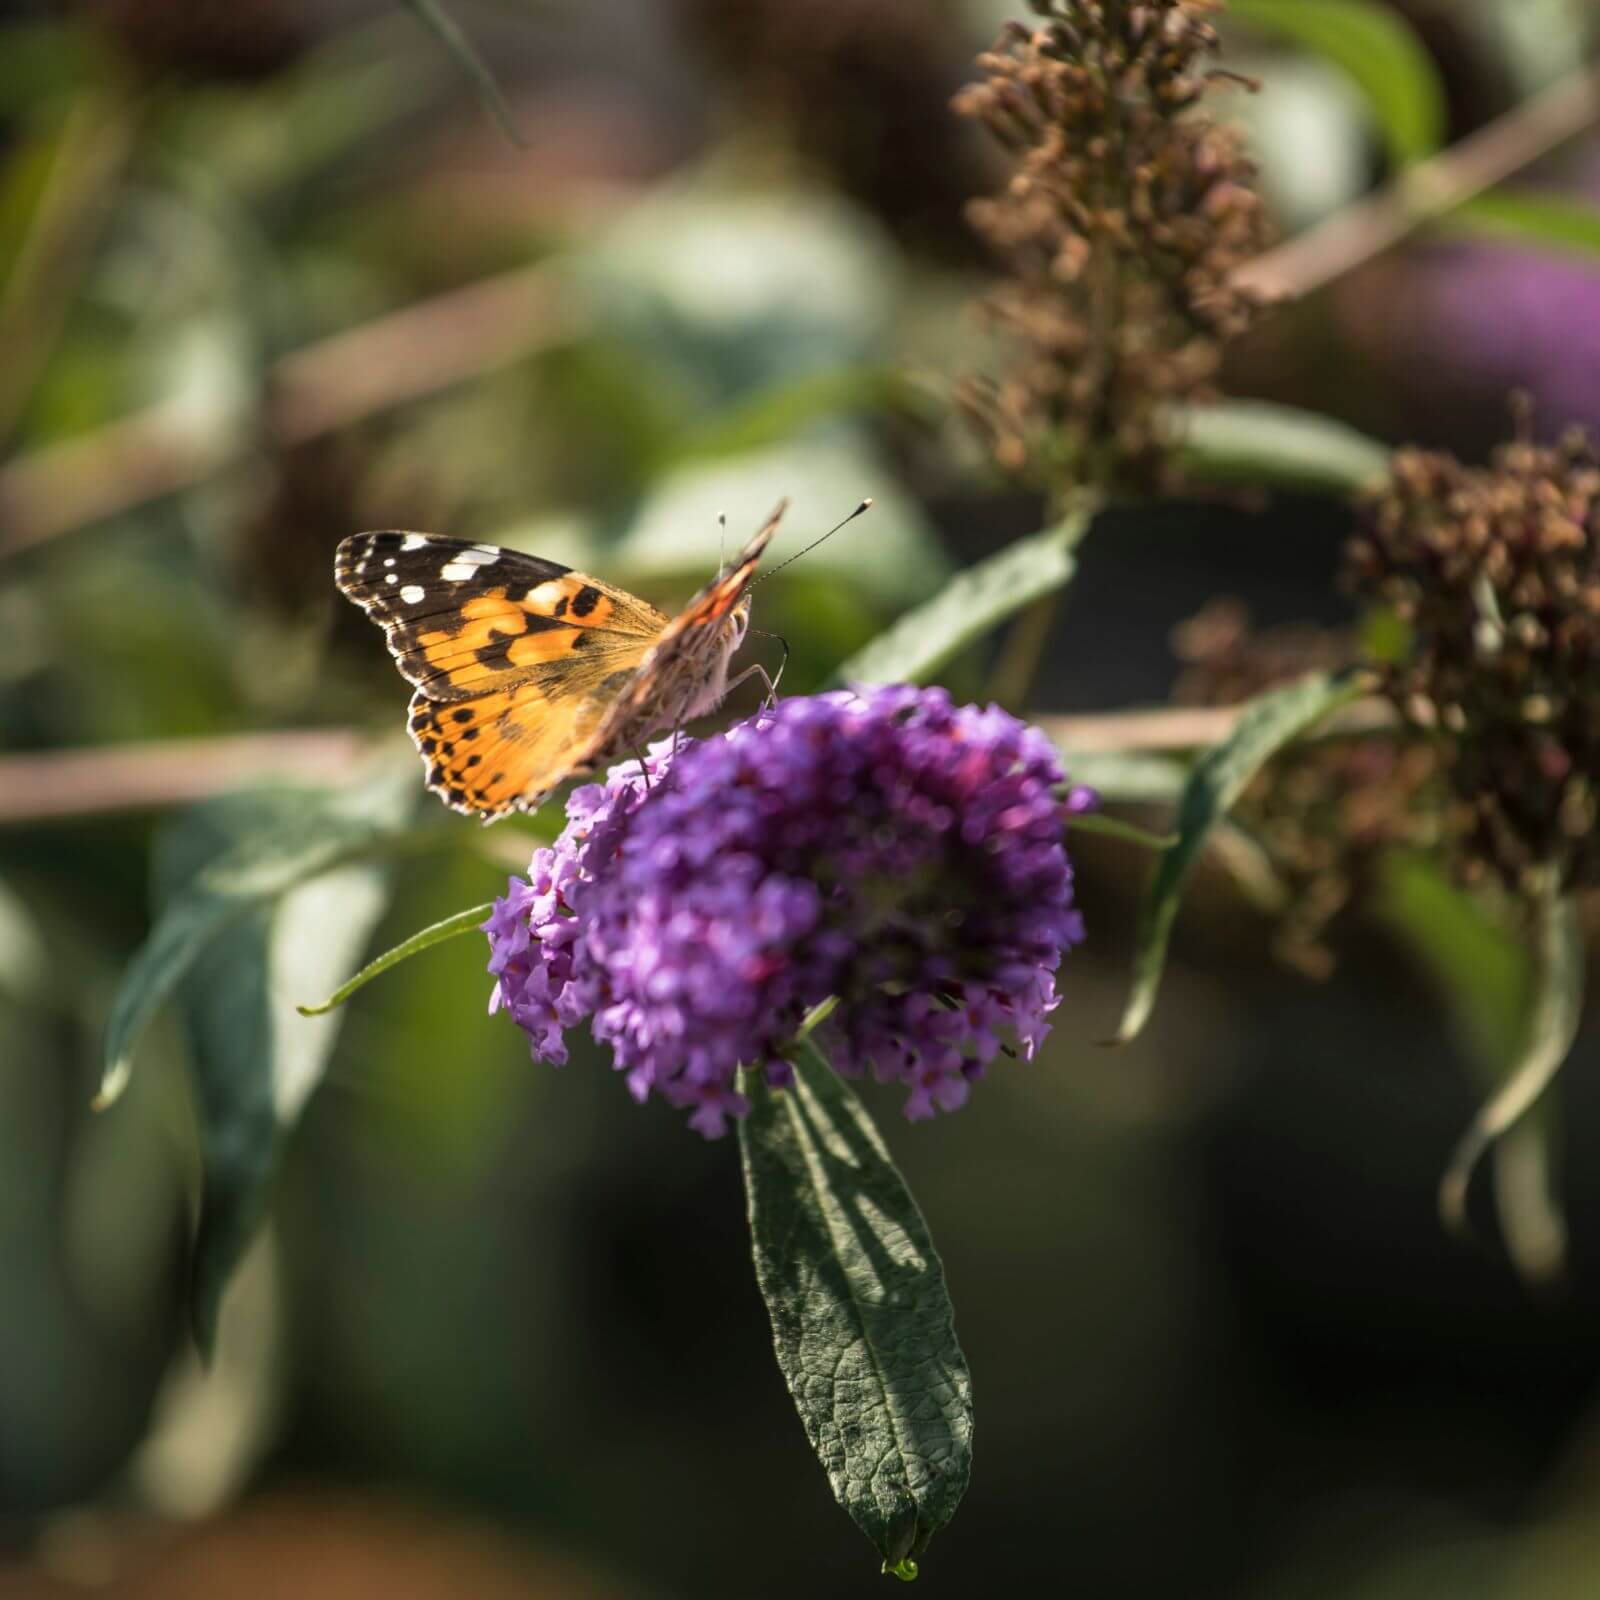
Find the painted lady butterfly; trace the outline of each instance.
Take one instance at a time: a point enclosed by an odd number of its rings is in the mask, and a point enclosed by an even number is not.
[[[402,530],[362,533],[343,540],[336,554],[335,579],[340,590],[382,627],[399,670],[414,686],[408,726],[427,767],[427,786],[454,809],[492,821],[514,810],[532,811],[567,778],[586,775],[638,751],[648,738],[713,709],[730,690],[729,663],[748,627],[751,577],[787,506],[781,504],[731,563],[671,620],[634,595],[563,566],[503,548]]]

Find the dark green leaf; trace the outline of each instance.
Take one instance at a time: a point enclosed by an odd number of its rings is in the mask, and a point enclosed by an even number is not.
[[[1445,135],[1447,107],[1442,81],[1431,55],[1411,25],[1392,7],[1369,0],[1230,0],[1229,14],[1262,31],[1271,32],[1321,56],[1345,72],[1364,93],[1379,124],[1393,162],[1401,167],[1438,151]]]
[[[486,108],[508,139],[519,148],[525,148],[525,142],[516,126],[494,75],[461,28],[438,0],[402,0],[455,58],[472,80]]]
[[[1478,195],[1449,214],[1448,223],[1476,233],[1591,260],[1600,259],[1600,206],[1564,195],[1520,189],[1497,188]]]
[[[1439,1206],[1446,1225],[1457,1230],[1465,1228],[1467,1191],[1474,1168],[1486,1150],[1529,1111],[1551,1083],[1571,1049],[1581,1017],[1584,979],[1584,950],[1581,926],[1573,899],[1549,891],[1538,900],[1532,997],[1524,1032],[1508,1073],[1499,1088],[1483,1106],[1454,1152],[1440,1185]]]
[[[1233,401],[1187,408],[1181,414],[1180,464],[1187,475],[1200,482],[1352,493],[1383,479],[1389,468],[1388,448],[1342,423],[1311,412],[1265,402]]]
[[[251,905],[208,938],[177,990],[188,1039],[201,1135],[202,1193],[190,1284],[192,1326],[202,1354],[210,1354],[224,1287],[260,1223],[276,1173],[283,1130],[294,1123],[325,1068],[336,1038],[338,1018],[307,1021],[296,1015],[292,996],[314,984],[328,985],[357,960],[387,900],[386,873],[371,864],[337,868]],[[157,847],[157,906],[183,901],[210,867],[237,851],[242,841],[317,828],[328,798],[316,793],[274,792],[226,797],[194,809],[170,823]]]
[[[1076,572],[1075,548],[1092,521],[1092,512],[1084,507],[1055,527],[1023,539],[957,575],[930,601],[912,609],[834,672],[835,684],[923,682],[990,629],[1033,601],[1060,589]]]
[[[752,1109],[739,1128],[758,1285],[771,1317],[777,1358],[805,1428],[840,1503],[882,1554],[886,1569],[909,1577],[909,1563],[956,1511],[969,1479],[973,1420],[970,1383],[940,1265],[923,1218],[859,1100],[809,1043],[802,1047],[793,1089],[774,1093],[753,1073],[746,1075]]]
[[[296,1009],[302,1017],[320,1016],[334,1010],[372,979],[409,958],[445,940],[479,928],[493,910],[493,902],[472,907],[424,928],[370,962],[341,986],[324,1002],[317,1004],[297,1004]]]
[[[1269,757],[1364,690],[1365,680],[1357,674],[1316,674],[1267,692],[1247,703],[1230,735],[1202,755],[1187,780],[1180,799],[1176,821],[1177,841],[1160,857],[1143,904],[1137,935],[1133,984],[1124,1014],[1113,1043],[1126,1043],[1139,1034],[1152,1010],[1164,965],[1168,941],[1184,886],[1214,824],[1230,809]]]

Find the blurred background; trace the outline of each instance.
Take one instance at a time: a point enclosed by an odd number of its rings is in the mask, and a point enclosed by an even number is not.
[[[637,1109],[600,1060],[531,1068],[519,1033],[488,1015],[482,946],[455,941],[360,994],[285,1156],[269,1224],[228,1294],[215,1364],[202,1374],[180,1309],[197,1160],[183,1027],[163,1019],[120,1106],[88,1114],[109,998],[159,899],[161,829],[174,808],[255,774],[338,782],[401,724],[404,693],[371,626],[332,590],[332,546],[361,527],[414,526],[525,547],[672,602],[715,568],[720,510],[738,535],[788,493],[791,550],[871,493],[877,509],[761,592],[758,621],[793,644],[786,688],[803,689],[954,568],[1039,525],[1041,503],[995,481],[938,396],[985,348],[964,311],[986,270],[961,208],[1005,176],[993,149],[946,105],[1012,7],[984,0],[451,0],[449,14],[494,67],[520,147],[417,11],[376,0],[0,0],[0,1596],[810,1597],[875,1591],[875,1556],[833,1504],[783,1389],[750,1273],[735,1145],[702,1143],[663,1105]],[[1482,1089],[1428,978],[1376,920],[1341,928],[1334,973],[1317,984],[1271,960],[1272,932],[1219,873],[1203,873],[1183,912],[1161,1009],[1136,1047],[1101,1051],[1122,1000],[1143,857],[1111,840],[1077,850],[1090,942],[1073,955],[1044,1059],[996,1072],[962,1115],[906,1127],[891,1096],[872,1101],[942,1249],[978,1402],[976,1473],[963,1510],[923,1561],[925,1588],[1265,1600],[1561,1600],[1600,1593],[1600,1106],[1600,1030],[1591,1025],[1562,1081],[1558,1146],[1572,1239],[1567,1281],[1533,1293],[1498,1256],[1443,1237],[1433,1186]],[[1507,390],[1529,390],[1539,433],[1600,417],[1600,263],[1476,236],[1429,234],[1268,320],[1230,359],[1227,388],[1476,457],[1508,431]],[[1081,712],[1163,701],[1178,671],[1172,629],[1223,593],[1267,624],[1348,616],[1334,578],[1348,510],[1312,495],[1161,503],[1108,518],[1085,548],[1035,685],[1036,710]],[[1289,233],[1382,183],[1393,158],[1365,94],[1336,63],[1229,23],[1227,62],[1265,85],[1223,102],[1257,137],[1265,193]],[[1598,34],[1589,0],[1402,0],[1454,140],[1576,70]],[[529,836],[462,823],[452,844],[395,869],[373,948],[496,892]],[[1600,200],[1600,139],[1581,138],[1525,176],[1544,190]],[[957,692],[982,692],[980,658],[947,675]]]

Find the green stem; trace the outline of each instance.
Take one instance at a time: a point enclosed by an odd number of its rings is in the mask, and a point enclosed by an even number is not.
[[[1072,817],[1068,824],[1069,831],[1102,835],[1157,852],[1163,851],[1178,841],[1176,833],[1158,834],[1122,819],[1094,812]]]
[[[324,1014],[336,1008],[372,979],[415,954],[447,939],[478,928],[493,910],[493,902],[472,907],[421,930],[365,966],[321,1004],[296,1006],[299,1013],[308,1017]]]

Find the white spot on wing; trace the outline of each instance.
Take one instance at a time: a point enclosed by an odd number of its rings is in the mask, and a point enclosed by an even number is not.
[[[499,559],[499,550],[485,546],[473,546],[457,553],[441,570],[441,575],[446,581],[459,582],[471,578],[479,567],[491,565]]]
[[[525,602],[543,609],[552,610],[559,600],[568,593],[568,589],[562,580],[548,580],[526,591]]]
[[[424,591],[419,585],[406,585],[400,592],[400,596],[403,602],[409,605],[419,604],[424,598]]]
[[[398,581],[395,573],[391,572],[386,574],[385,579],[386,583],[393,584]]]
[[[413,533],[406,536],[400,547],[402,551],[410,551],[424,547],[428,541],[425,535]]]
[[[384,564],[385,568],[393,568],[396,564],[395,558],[391,557],[385,559]]]

